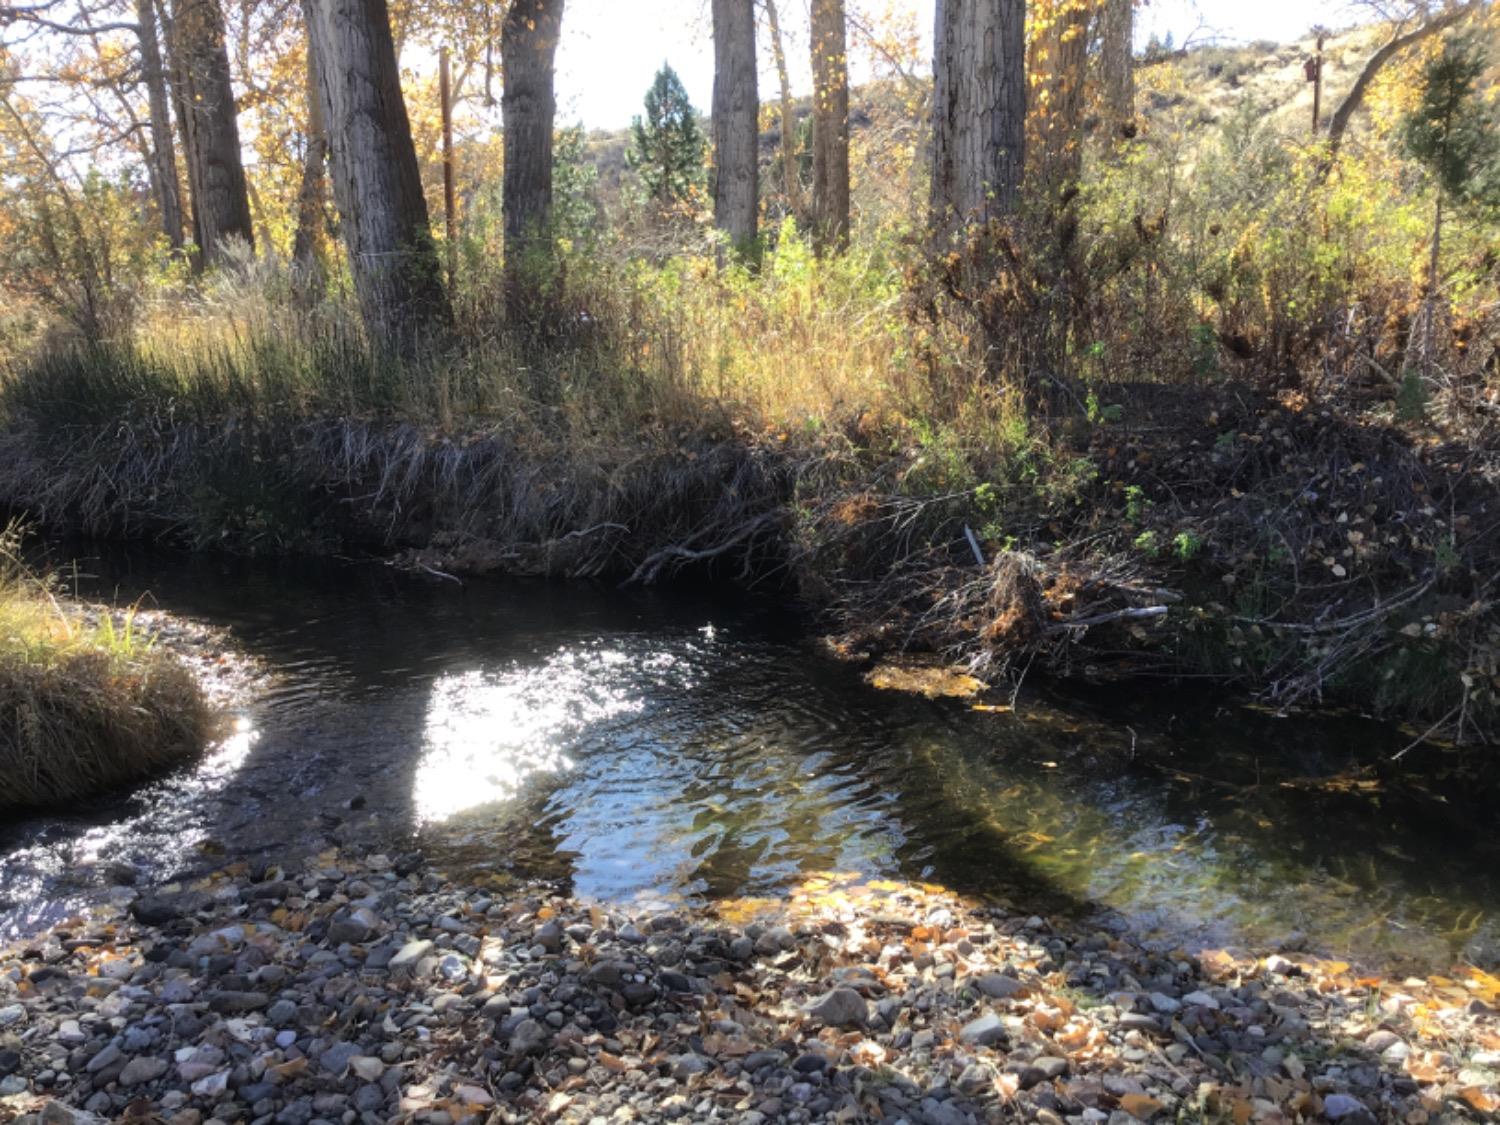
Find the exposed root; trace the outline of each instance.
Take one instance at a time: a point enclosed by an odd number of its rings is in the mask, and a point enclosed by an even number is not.
[[[736,549],[741,549],[744,561],[738,576],[742,581],[752,575],[757,541],[765,529],[780,526],[784,521],[782,514],[774,511],[760,514],[735,529],[723,540],[710,547],[694,548],[688,545],[672,545],[654,552],[637,567],[625,584],[651,584],[657,581],[664,572],[669,573],[691,564],[708,562]],[[699,532],[689,542],[701,542],[707,535]]]

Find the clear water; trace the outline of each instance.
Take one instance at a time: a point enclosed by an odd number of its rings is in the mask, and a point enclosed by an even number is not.
[[[1492,800],[1435,750],[1415,750],[1398,769],[1384,764],[1406,739],[1374,723],[1325,715],[1283,719],[1168,685],[1046,694],[1029,684],[1014,715],[874,690],[854,667],[828,659],[805,622],[764,603],[678,591],[624,592],[603,586],[492,582],[456,586],[378,567],[136,554],[86,558],[82,593],[147,602],[224,628],[268,670],[265,683],[243,707],[238,730],[196,766],[111,800],[0,825],[0,928],[24,933],[108,892],[124,868],[143,882],[245,859],[270,861],[339,843],[376,852],[420,848],[435,862],[495,881],[560,878],[581,895],[645,905],[688,897],[774,896],[814,873],[833,870],[936,882],[1027,910],[1093,912],[1175,944],[1256,947],[1303,934],[1309,947],[1364,961],[1426,966],[1500,959],[1500,845]]]

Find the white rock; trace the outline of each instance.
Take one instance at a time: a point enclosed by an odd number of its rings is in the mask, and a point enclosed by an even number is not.
[[[77,1020],[68,1019],[62,1022],[56,1033],[59,1043],[70,1046],[75,1046],[87,1042],[88,1036]]]
[[[191,1090],[194,1096],[207,1099],[218,1098],[226,1092],[230,1075],[230,1070],[225,1070],[195,1081],[191,1086]]]
[[[406,968],[414,965],[434,949],[434,943],[427,940],[413,940],[401,948],[389,962],[389,969],[396,970]]]
[[[378,1058],[370,1056],[356,1056],[350,1060],[349,1067],[352,1072],[364,1081],[372,1083],[380,1080],[386,1069],[385,1064]]]

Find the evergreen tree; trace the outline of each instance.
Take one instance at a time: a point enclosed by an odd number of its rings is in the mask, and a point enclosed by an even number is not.
[[[1483,50],[1468,37],[1451,37],[1441,53],[1426,64],[1422,72],[1418,104],[1402,121],[1401,142],[1406,154],[1425,167],[1437,186],[1424,312],[1423,359],[1433,362],[1441,271],[1441,252],[1446,205],[1472,212],[1500,207],[1500,125],[1493,111],[1478,96],[1478,86],[1487,64]]]
[[[1401,138],[1406,153],[1425,167],[1446,201],[1459,207],[1484,208],[1500,201],[1500,122],[1479,95],[1478,85],[1488,63],[1478,43],[1466,37],[1455,37],[1422,70],[1419,102],[1402,123]]]
[[[689,199],[700,189],[703,181],[706,141],[685,89],[671,65],[663,64],[645,97],[645,116],[633,118],[627,162],[640,176],[648,196],[664,207]]]
[[[597,238],[599,213],[597,197],[598,167],[589,157],[584,129],[580,124],[557,131],[554,143],[554,155],[552,220],[556,237],[575,243],[591,243]]]

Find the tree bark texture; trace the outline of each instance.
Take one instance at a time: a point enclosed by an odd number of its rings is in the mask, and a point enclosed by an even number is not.
[[[503,206],[508,269],[519,266],[528,248],[547,237],[553,198],[553,149],[556,108],[554,80],[556,55],[564,6],[563,0],[512,0],[501,30],[504,147]]]
[[[1135,93],[1133,45],[1135,0],[1104,0],[1101,14],[1099,72],[1102,108],[1111,127],[1117,128],[1135,118]]]
[[[815,245],[820,252],[839,251],[848,246],[850,227],[849,91],[846,12],[843,0],[811,0],[811,48],[814,83],[813,104],[813,229]]]
[[[753,0],[711,0],[715,59],[712,113],[714,152],[714,214],[716,227],[725,232],[736,250],[745,250],[756,240],[758,224],[758,119],[759,108]]]
[[[398,354],[410,354],[450,318],[402,91],[385,0],[306,0],[306,18],[317,70],[335,199],[362,314],[372,344]]]
[[[321,246],[327,199],[327,179],[326,174],[328,143],[315,56],[309,48],[306,63],[307,131],[303,168],[297,202],[297,220],[293,243],[292,262],[300,290],[308,297],[316,296],[321,287],[323,269]]]
[[[1025,163],[1025,0],[937,0],[936,9],[932,146],[931,211],[935,233],[945,236],[963,224],[1010,214],[1015,210]]]
[[[254,241],[247,183],[243,168],[235,102],[226,48],[223,18],[217,0],[173,0],[169,46],[191,196],[194,235],[202,266],[212,266],[222,259],[226,242],[238,240],[253,248]]]
[[[136,0],[136,10],[143,79],[147,93],[151,148],[150,171],[151,184],[157,203],[162,229],[173,249],[178,251],[184,246],[183,215],[168,88],[168,78],[162,54],[154,0]]]

